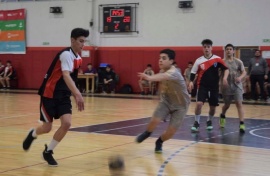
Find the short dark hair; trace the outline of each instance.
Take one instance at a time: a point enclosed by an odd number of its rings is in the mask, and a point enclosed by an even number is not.
[[[90,65],[92,65],[92,63],[88,63],[87,66]]]
[[[211,45],[212,47],[213,43],[212,40],[208,39],[204,39],[201,43],[203,45],[208,44],[206,45]]]
[[[82,36],[87,37],[89,36],[89,30],[88,30],[81,28],[76,28],[72,30],[71,33],[71,38],[77,39],[77,38]]]
[[[234,51],[235,48],[234,45],[233,45],[229,43],[229,45],[228,43],[225,47],[225,49],[228,47],[232,47]]]
[[[193,64],[193,62],[191,61],[189,61],[188,64]]]
[[[162,54],[167,54],[170,60],[174,60],[175,58],[175,51],[170,49],[163,49],[165,50],[161,50],[160,53],[160,54],[164,53]]]
[[[147,67],[152,67],[152,65],[151,64],[147,64]]]
[[[7,63],[11,64],[11,61],[9,60],[5,63]]]
[[[256,51],[262,52],[258,49],[255,49],[254,52],[258,52]]]

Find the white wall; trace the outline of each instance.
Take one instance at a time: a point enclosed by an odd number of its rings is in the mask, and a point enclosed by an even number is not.
[[[27,47],[44,46],[42,42],[49,42],[49,45],[45,46],[65,46],[70,45],[70,33],[72,29],[78,27],[89,28],[89,23],[91,18],[91,14],[92,10],[91,1],[87,0],[64,0],[60,1],[52,1],[30,2],[18,2],[0,3],[0,10],[11,10],[21,8],[25,8],[26,10],[27,21],[26,22],[26,28]],[[63,14],[56,15],[49,13],[49,9],[54,6],[61,6],[63,9]]]
[[[69,36],[72,28],[77,27],[89,28],[91,32],[91,44],[98,46],[199,46],[202,39],[207,38],[213,39],[214,45],[222,46],[230,42],[238,46],[261,46],[270,45],[270,43],[263,43],[263,39],[270,39],[270,25],[269,21],[270,13],[270,0],[193,0],[194,8],[190,10],[178,9],[178,0],[82,0],[70,1],[29,2],[19,3],[0,3],[0,9],[4,10],[19,8],[27,8],[27,42],[28,46],[41,46],[44,41],[50,42],[50,46],[65,46],[69,44]],[[111,35],[100,34],[98,30],[99,18],[98,10],[100,4],[133,3],[139,3],[138,10],[138,24],[139,34],[127,35]],[[64,13],[62,17],[57,18],[49,13],[49,6],[63,6]],[[94,26],[90,28],[89,23],[93,16],[94,22]]]

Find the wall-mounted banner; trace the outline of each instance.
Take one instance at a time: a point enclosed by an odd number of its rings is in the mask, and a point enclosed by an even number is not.
[[[0,54],[25,54],[26,52],[26,26],[25,28],[26,20],[26,10],[24,9],[18,9],[14,10],[0,10]]]

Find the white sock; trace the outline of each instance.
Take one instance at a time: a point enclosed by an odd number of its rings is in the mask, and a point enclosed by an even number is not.
[[[200,115],[195,115],[195,122],[196,120],[199,124],[200,120]]]
[[[209,115],[207,119],[208,122],[210,120],[211,122],[213,118],[214,117]]]
[[[47,149],[47,151],[52,150],[57,146],[59,142],[53,139],[52,140]]]
[[[35,128],[32,133],[32,137],[36,138],[37,137],[36,130]]]

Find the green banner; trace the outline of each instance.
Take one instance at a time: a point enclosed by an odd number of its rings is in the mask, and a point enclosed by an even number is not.
[[[9,21],[0,21],[0,27],[1,31],[6,31],[21,30],[25,30],[25,21],[23,20],[11,20]]]

